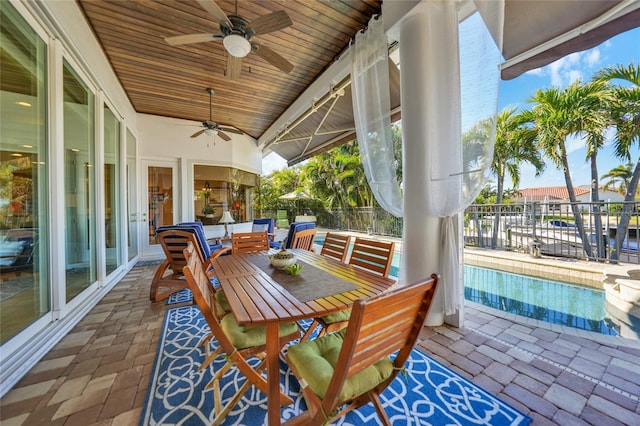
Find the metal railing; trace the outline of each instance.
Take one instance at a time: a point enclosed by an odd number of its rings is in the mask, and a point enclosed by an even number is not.
[[[616,253],[618,261],[640,264],[640,203],[604,202],[597,203],[583,202],[572,203],[552,201],[497,205],[493,204],[471,205],[464,211],[464,242],[466,247],[477,247],[498,250],[524,252],[536,256],[546,255],[567,258],[610,261],[615,250],[615,239],[625,205],[630,212],[628,229],[620,251]],[[318,227],[402,238],[403,220],[392,215],[379,207],[362,207],[347,209],[332,209],[314,212]],[[579,212],[584,228],[587,244],[591,251],[591,256],[587,255],[583,239],[579,234],[573,209]],[[275,217],[276,211],[262,211],[264,217]]]
[[[486,248],[500,250],[527,252],[534,256],[547,255],[559,257],[609,261],[615,250],[615,240],[625,203],[602,202],[598,203],[582,202],[573,203],[563,202],[534,202],[528,203],[493,205],[471,205],[464,212],[464,236],[465,246]],[[631,211],[628,229],[621,250],[617,254],[619,261],[640,264],[640,203],[627,203]],[[578,211],[584,227],[585,244],[578,230],[574,209]],[[586,255],[589,248],[592,256]]]
[[[390,236],[402,238],[403,220],[392,215],[379,207],[359,207],[361,208],[339,209],[331,209],[312,212],[316,216],[317,226],[330,229],[368,233],[378,235]],[[269,210],[262,210],[262,217],[275,217],[275,211]],[[289,221],[296,217],[292,214]]]

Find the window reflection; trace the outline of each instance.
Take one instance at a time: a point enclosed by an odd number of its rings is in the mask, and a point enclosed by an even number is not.
[[[173,171],[171,167],[160,167],[150,166],[148,169],[148,195],[149,241],[149,245],[158,244],[155,231],[159,226],[170,225],[174,224],[173,213]]]
[[[254,190],[257,185],[257,175],[249,172],[227,167],[194,165],[194,203],[195,219],[203,222],[204,225],[217,225],[224,212],[228,210],[231,214],[235,222],[244,222],[252,220],[254,216],[252,204]]]
[[[50,297],[48,255],[48,195],[46,130],[47,126],[46,101],[46,45],[20,16],[9,2],[3,2],[0,12],[0,232],[0,345],[5,342],[50,310]]]
[[[104,157],[105,221],[106,259],[106,271],[107,275],[121,265],[122,261],[121,257],[120,224],[120,206],[121,200],[119,188],[120,176],[120,122],[112,111],[105,104],[104,111]]]
[[[94,95],[65,60],[63,71],[64,106],[65,186],[65,235],[66,261],[65,265],[66,283],[66,302],[70,300],[97,280],[95,233],[95,171],[93,166],[95,162],[94,145]]]

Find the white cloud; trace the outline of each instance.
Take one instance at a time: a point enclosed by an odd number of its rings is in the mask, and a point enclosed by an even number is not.
[[[568,136],[565,142],[565,146],[568,154],[579,150],[585,147],[585,139],[583,135],[577,135],[573,134]]]
[[[583,75],[582,71],[578,70],[571,70],[568,72],[568,76],[569,84],[570,84],[578,80],[582,80],[583,79]]]
[[[588,66],[593,67],[597,65],[600,61],[601,55],[600,56],[600,51],[598,48],[594,48],[587,53],[584,59],[584,61]]]
[[[525,74],[529,75],[544,76],[545,74],[544,69],[542,68],[535,68],[537,69],[533,69],[526,72]]]
[[[287,161],[283,158],[274,152],[272,152],[263,158],[262,165],[263,172],[262,174],[266,176],[270,174],[274,171],[289,167],[288,166]]]

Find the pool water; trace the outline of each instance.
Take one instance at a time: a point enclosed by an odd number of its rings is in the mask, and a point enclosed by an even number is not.
[[[551,323],[590,331],[608,335],[617,335],[616,327],[607,317],[605,310],[605,293],[601,290],[552,281],[473,266],[464,265],[465,299],[506,312]]]
[[[617,326],[609,320],[605,311],[605,293],[601,290],[577,286],[562,282],[552,281],[484,268],[464,265],[465,299],[477,303],[506,312],[559,325],[581,329],[608,335],[618,335]],[[390,275],[396,278],[399,274],[401,253],[394,253]],[[315,239],[315,243],[321,246],[324,241],[324,236]]]

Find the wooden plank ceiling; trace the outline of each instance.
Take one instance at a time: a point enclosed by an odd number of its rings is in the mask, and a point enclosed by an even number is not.
[[[214,18],[195,0],[130,0],[124,1],[78,0],[88,22],[98,38],[113,68],[137,112],[162,116],[201,121],[209,120],[209,95],[205,89],[209,87],[213,88],[213,120],[221,125],[234,127],[255,138],[259,137],[285,110],[336,58],[346,47],[357,31],[365,27],[371,16],[380,12],[381,4],[379,0],[332,0],[326,1],[261,0],[257,1],[241,0],[237,1],[237,14],[249,21],[276,11],[285,10],[294,24],[280,31],[254,37],[260,43],[281,55],[295,67],[289,74],[280,71],[253,52],[243,59],[241,79],[233,80],[225,77],[227,54],[220,40],[170,47],[164,37],[198,33],[220,34],[220,29]],[[236,15],[236,2],[232,0],[216,0],[216,4],[228,15]]]

